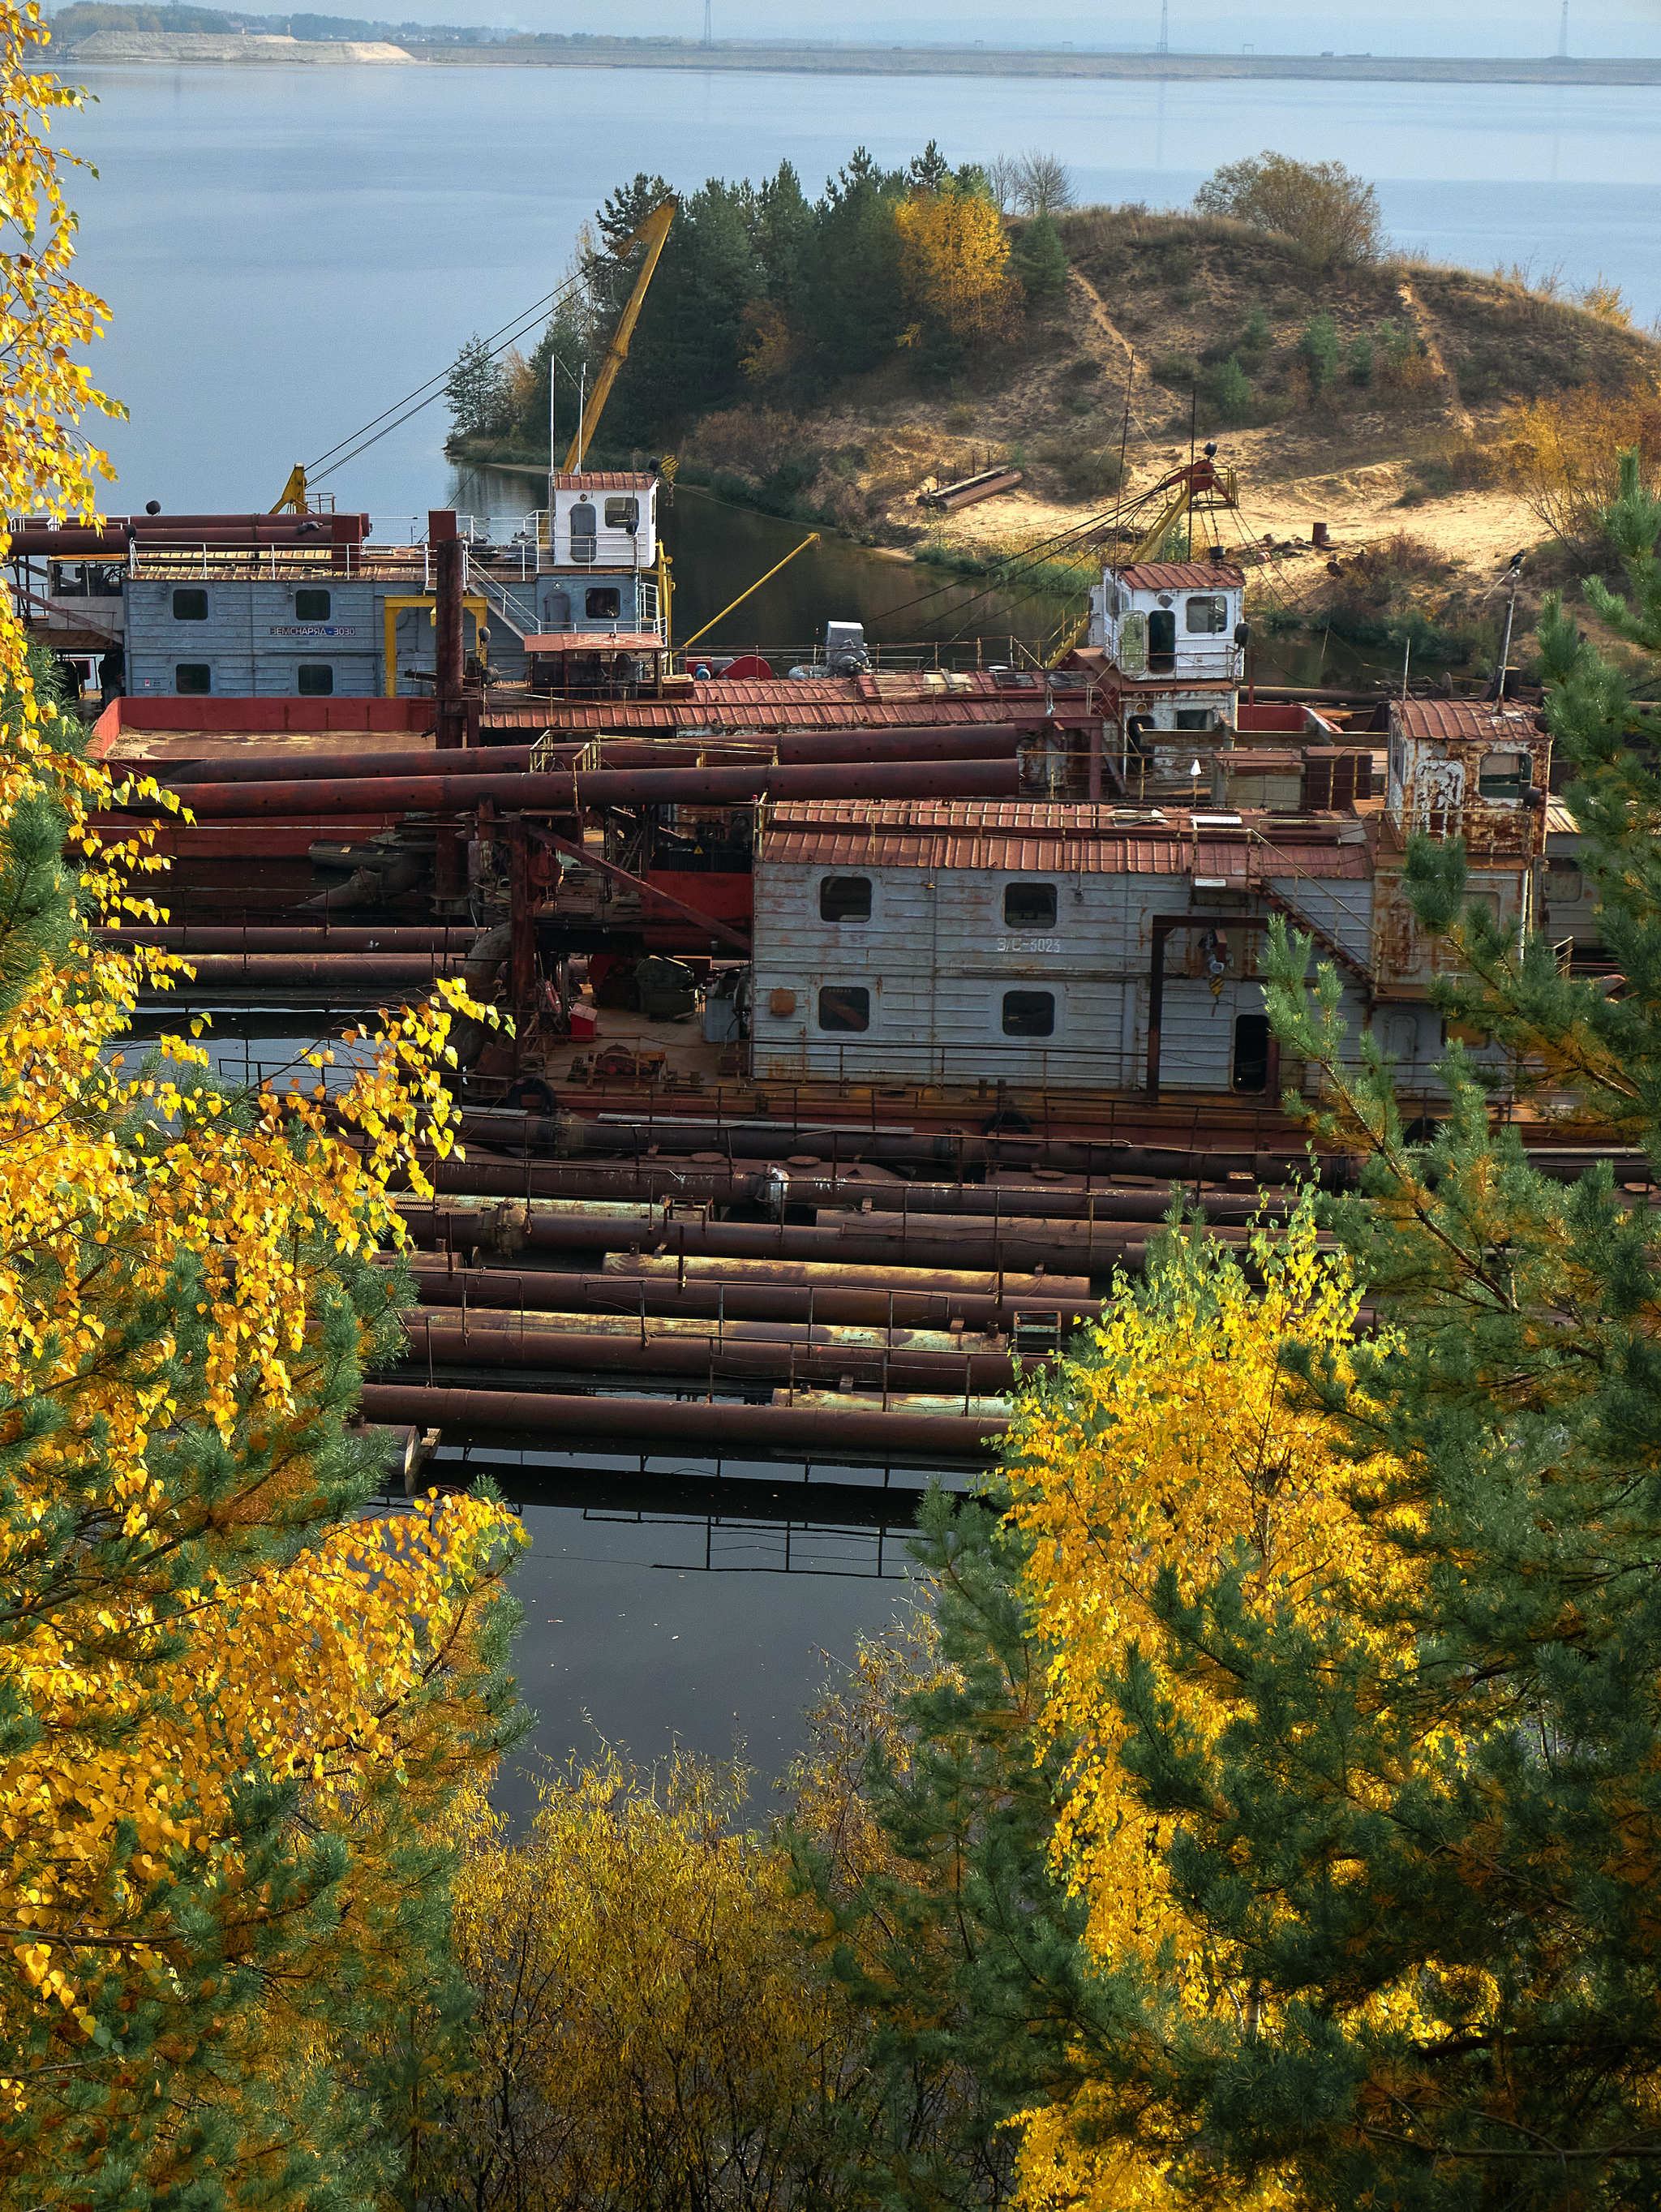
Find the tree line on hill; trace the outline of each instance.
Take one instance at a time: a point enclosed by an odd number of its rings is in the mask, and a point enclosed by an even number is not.
[[[761,185],[713,178],[682,201],[607,410],[603,435],[608,451],[659,446],[692,418],[749,393],[810,404],[845,381],[898,356],[924,382],[950,381],[975,353],[1016,343],[1035,307],[1062,289],[1067,265],[1052,216],[1071,198],[1065,167],[1041,153],[1010,159],[994,177],[976,164],[953,168],[933,141],[906,166],[886,170],[861,147],[811,202],[788,161]],[[593,381],[611,325],[633,283],[639,258],[621,250],[644,217],[672,194],[664,179],[641,173],[605,199],[555,316],[528,356],[500,351],[476,337],[461,350],[447,386],[457,453],[483,445],[546,451],[551,374],[561,444],[575,428],[581,391]],[[1010,200],[1027,212],[1012,237],[1003,215]]]

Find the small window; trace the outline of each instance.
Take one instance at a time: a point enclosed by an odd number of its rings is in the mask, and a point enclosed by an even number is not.
[[[330,620],[331,606],[331,593],[326,589],[297,589],[294,605],[295,617],[298,622],[311,623],[326,623]]]
[[[1017,990],[1004,993],[1002,1009],[1002,1025],[1003,1035],[1019,1037],[1048,1037],[1055,1032],[1055,995],[1051,992]]]
[[[819,902],[821,919],[832,922],[862,922],[870,920],[872,909],[872,880],[867,876],[830,876],[821,880]]]
[[[1527,756],[1520,752],[1496,751],[1484,755],[1479,771],[1478,787],[1481,796],[1519,796],[1529,788],[1529,764]]]
[[[1546,889],[1549,900],[1561,904],[1579,902],[1584,896],[1585,887],[1583,874],[1577,862],[1568,859],[1554,859],[1548,861]]]
[[[1267,1015],[1258,1013],[1238,1015],[1234,1024],[1233,1088],[1236,1093],[1261,1093],[1269,1087],[1270,1033]]]
[[[1192,595],[1187,599],[1185,614],[1186,630],[1191,634],[1216,635],[1224,632],[1228,626],[1228,599],[1222,595]]]
[[[588,620],[615,622],[620,617],[621,602],[620,588],[615,587],[594,587],[587,590],[585,596],[585,611]]]
[[[1175,726],[1178,730],[1203,733],[1211,732],[1215,726],[1213,711],[1207,708],[1195,709],[1178,709],[1175,715]]]
[[[818,995],[818,1027],[821,1031],[837,1033],[864,1032],[870,1029],[870,994],[864,987],[829,986],[821,988]]]
[[[297,691],[301,696],[331,696],[335,689],[335,672],[331,665],[312,664],[300,664],[297,674]]]
[[[172,599],[173,617],[178,621],[206,621],[209,614],[208,595],[204,588],[174,589]]]
[[[175,692],[182,696],[210,694],[211,690],[211,669],[209,664],[177,664],[175,671]]]
[[[633,533],[638,532],[640,518],[640,503],[638,498],[631,496],[610,496],[604,501],[604,521],[607,528],[622,530]]]
[[[1052,884],[1042,882],[1017,882],[1007,885],[1004,896],[1003,910],[1005,925],[1011,927],[1047,929],[1055,927],[1058,913],[1057,887]]]

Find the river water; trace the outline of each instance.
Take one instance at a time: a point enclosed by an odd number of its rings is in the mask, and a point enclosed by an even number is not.
[[[1661,313],[1661,235],[1652,221],[1661,153],[1652,90],[1221,82],[1173,86],[550,70],[197,68],[88,71],[95,106],[60,124],[60,140],[97,167],[74,179],[84,278],[112,303],[115,327],[98,355],[99,380],[130,410],[102,434],[119,471],[115,512],[156,500],[173,512],[268,508],[295,461],[310,461],[445,366],[470,331],[492,330],[555,286],[571,256],[577,228],[610,188],[644,167],[686,189],[711,173],[756,176],[791,158],[810,192],[862,140],[882,162],[900,162],[935,136],[954,162],[1038,146],[1064,158],[1085,200],[1180,204],[1217,163],[1270,147],[1303,159],[1339,158],[1378,182],[1389,228],[1402,246],[1477,268],[1518,264],[1620,282],[1644,321]],[[779,1773],[801,1741],[800,1714],[830,1666],[906,1600],[895,1546],[856,1532],[783,1534],[773,1526],[711,1527],[697,1514],[603,1510],[526,1506],[534,1548],[518,1583],[528,1613],[518,1666],[541,1725],[507,1791],[522,1804],[531,1766],[605,1738],[649,1757],[676,1739],[720,1753],[742,1738],[762,1773]],[[994,596],[832,541],[801,556],[750,610],[755,639],[805,643],[828,616],[864,616],[877,637],[996,631],[1010,615]],[[470,487],[446,468],[441,404],[393,430],[326,488],[397,538],[432,504],[532,506],[535,486]],[[682,635],[800,539],[799,527],[719,507],[686,490],[670,519]]]

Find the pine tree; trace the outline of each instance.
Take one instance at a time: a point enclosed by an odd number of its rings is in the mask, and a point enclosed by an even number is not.
[[[1017,234],[1011,258],[1018,276],[1030,299],[1055,297],[1064,290],[1069,270],[1068,258],[1055,222],[1047,212],[1041,212],[1024,222]]]
[[[1286,1364],[1358,1469],[1348,1492],[1374,1555],[1401,1570],[1331,1616],[1252,1605],[1244,1559],[1192,1592],[1163,1580],[1157,1650],[1127,1662],[1116,1698],[1131,1735],[1126,1758],[1150,1814],[1174,1824],[1166,1865],[1185,1914],[1249,1974],[1250,2004],[1162,2043],[1161,2092],[1188,2118],[1172,2182],[1186,2193],[1267,2187],[1300,2206],[1647,2205],[1661,2181],[1661,1930],[1653,1907],[1661,1837],[1661,1277],[1650,1215],[1604,1164],[1571,1183],[1549,1174],[1488,1111],[1494,1062],[1450,1048],[1447,1109],[1431,1138],[1409,1142],[1383,1060],[1364,1036],[1359,1068],[1339,1030],[1335,975],[1306,991],[1308,947],[1279,939],[1269,1002],[1284,1045],[1324,1071],[1324,1134],[1366,1153],[1365,1192],[1333,1211],[1385,1331],[1341,1365],[1288,1346]],[[1440,994],[1450,1020],[1485,1031],[1536,1097],[1572,1101],[1594,1145],[1636,1147],[1646,1177],[1661,1171],[1661,792],[1652,708],[1552,604],[1542,628],[1549,729],[1577,777],[1568,793],[1622,986],[1564,975],[1543,940],[1523,945],[1464,895],[1464,850],[1421,841],[1409,856],[1419,921],[1452,940],[1470,974]],[[1632,647],[1661,655],[1661,511],[1629,455],[1608,527],[1630,580],[1625,601],[1589,585],[1593,609]],[[1183,1697],[1222,1685],[1233,1717],[1221,1735],[1202,1740],[1180,1718]],[[1120,2099],[1109,2133],[1135,2134],[1129,2100]]]

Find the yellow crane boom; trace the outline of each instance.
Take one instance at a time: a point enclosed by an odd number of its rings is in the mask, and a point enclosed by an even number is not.
[[[653,210],[615,252],[619,258],[637,246],[646,246],[646,257],[628,301],[618,321],[591,393],[586,396],[576,433],[567,452],[563,466],[567,473],[579,467],[628,350],[643,303],[680,203],[672,197]]]

